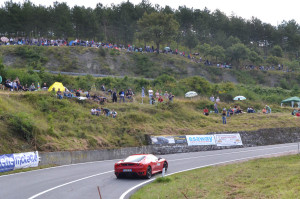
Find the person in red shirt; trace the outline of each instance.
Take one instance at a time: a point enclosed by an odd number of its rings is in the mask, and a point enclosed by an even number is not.
[[[158,102],[161,103],[163,102],[163,99],[161,95],[159,95]]]
[[[297,117],[300,117],[300,113],[299,110],[296,114]]]
[[[204,110],[203,109],[203,114],[207,116],[209,115],[209,111],[206,106]]]

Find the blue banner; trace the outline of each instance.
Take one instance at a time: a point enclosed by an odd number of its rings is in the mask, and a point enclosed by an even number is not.
[[[3,172],[10,171],[14,170],[15,164],[14,158],[13,154],[3,154],[5,155],[0,155],[0,172]]]
[[[32,167],[37,167],[39,162],[39,158],[37,150],[36,152],[17,153],[13,154],[8,154],[0,155],[0,172],[12,171],[13,170]]]

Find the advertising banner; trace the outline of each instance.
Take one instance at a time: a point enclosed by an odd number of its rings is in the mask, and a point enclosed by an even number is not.
[[[39,161],[38,152],[28,152],[26,153],[22,153],[14,154],[15,165],[15,169],[27,168],[32,167],[37,167]]]
[[[0,172],[4,172],[14,170],[15,164],[13,154],[3,154],[5,155],[0,155]]]
[[[198,145],[214,145],[216,144],[215,140],[214,135],[186,135],[187,142],[189,146]]]
[[[186,136],[184,135],[180,136],[151,136],[152,145],[153,144],[182,144],[187,143]]]
[[[28,152],[24,153],[8,154],[0,155],[0,172],[4,172],[19,169],[33,167],[37,167],[39,162],[39,158],[37,150],[36,152]]]
[[[235,134],[215,134],[215,137],[217,146],[228,146],[243,145],[241,138],[239,133]]]

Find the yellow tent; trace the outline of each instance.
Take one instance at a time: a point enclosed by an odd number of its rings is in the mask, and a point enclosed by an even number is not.
[[[58,87],[60,90],[60,91],[64,92],[65,90],[65,88],[61,82],[56,82],[50,86],[48,90],[49,92],[50,90],[50,92],[54,90],[54,91],[58,91]]]

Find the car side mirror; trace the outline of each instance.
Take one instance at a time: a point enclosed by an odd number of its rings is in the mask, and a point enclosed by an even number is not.
[[[163,158],[159,157],[158,160],[161,160]]]

